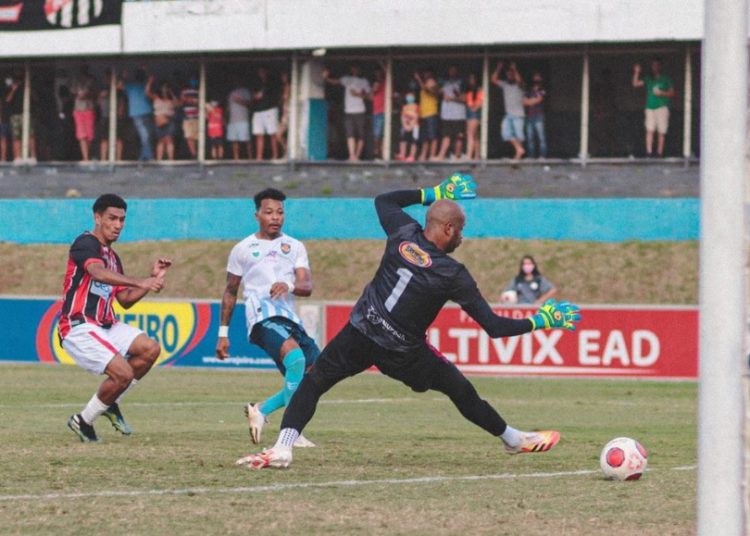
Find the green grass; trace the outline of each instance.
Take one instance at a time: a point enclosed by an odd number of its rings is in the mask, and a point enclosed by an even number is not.
[[[504,288],[517,271],[521,257],[526,254],[534,254],[544,274],[558,287],[558,298],[585,304],[609,303],[630,304],[696,304],[698,299],[698,242],[639,242],[607,243],[535,240],[470,239],[464,242],[453,256],[468,267],[488,301],[497,303]],[[129,275],[144,276],[156,257],[165,256],[175,261],[167,276],[167,286],[161,294],[163,298],[221,299],[226,279],[226,260],[234,241],[166,241],[117,244],[117,250]],[[313,300],[356,300],[377,269],[384,247],[383,240],[311,240],[305,242],[310,258],[314,285]],[[3,260],[3,269],[0,273],[0,294],[60,295],[69,245],[24,245],[0,243],[0,256]],[[33,277],[29,277],[29,266],[34,266]]]
[[[258,400],[279,388],[280,376],[274,373],[180,369],[155,369],[121,405],[136,433],[130,437],[118,436],[105,419],[96,422],[101,444],[82,444],[65,426],[66,419],[86,402],[100,380],[72,366],[0,366],[0,532],[26,534],[356,534],[633,535],[691,534],[695,529],[696,471],[675,468],[695,465],[696,384],[598,380],[472,379],[479,392],[515,426],[528,429],[554,427],[564,432],[560,445],[548,453],[510,457],[502,452],[499,442],[461,418],[449,401],[437,393],[415,394],[401,384],[373,373],[346,380],[325,395],[305,435],[320,445],[317,449],[297,449],[291,469],[254,472],[233,465],[236,458],[257,449],[250,445],[241,406],[244,401]],[[637,482],[606,482],[598,472],[599,449],[610,439],[623,434],[638,438],[650,452],[649,471]],[[281,417],[277,412],[265,431],[264,444],[273,443]],[[114,491],[131,495],[105,495]]]

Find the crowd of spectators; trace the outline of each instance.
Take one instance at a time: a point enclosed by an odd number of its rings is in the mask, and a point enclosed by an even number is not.
[[[108,69],[98,80],[86,64],[61,84],[54,78],[55,99],[44,99],[49,83],[32,81],[29,156],[36,159],[39,132],[57,148],[50,149],[43,143],[48,160],[109,160],[110,117],[116,114],[114,160],[168,161],[198,158],[200,102],[197,74],[157,74],[144,67],[116,72]],[[491,133],[509,147],[511,160],[549,158],[546,114],[549,96],[542,70],[510,61],[498,61],[489,74],[490,95],[485,95],[482,77],[471,64],[446,64],[439,72],[428,65],[393,77],[391,158],[404,162],[460,160],[480,161],[481,133],[485,113]],[[216,160],[280,160],[286,155],[290,107],[290,88],[288,68],[256,65],[219,75],[219,80],[207,79],[205,117],[206,158]],[[386,113],[386,74],[383,64],[364,65],[336,63],[322,71],[329,108],[329,158],[345,158],[353,162],[365,159],[383,160]],[[675,90],[670,78],[664,74],[661,60],[653,59],[645,76],[639,64],[632,65],[632,88],[646,88],[645,139],[646,155],[663,156],[669,121],[669,106]],[[0,93],[0,162],[20,159],[23,124],[23,72],[9,70]],[[616,153],[615,143],[612,71],[606,68],[593,82],[591,105],[592,144],[599,156]],[[54,101],[54,115],[43,111]],[[116,99],[110,98],[111,87],[116,88]],[[485,108],[493,106],[493,116]]]

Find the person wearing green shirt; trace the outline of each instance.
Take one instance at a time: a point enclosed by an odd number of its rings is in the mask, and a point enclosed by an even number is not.
[[[654,134],[657,133],[657,155],[661,158],[664,154],[664,145],[669,123],[669,107],[670,99],[675,95],[673,83],[670,77],[662,73],[662,62],[658,58],[651,61],[650,67],[651,71],[651,76],[641,76],[642,68],[640,64],[636,63],[633,68],[632,86],[635,88],[646,87],[645,119],[646,139],[646,152],[648,157],[653,156],[653,150]]]

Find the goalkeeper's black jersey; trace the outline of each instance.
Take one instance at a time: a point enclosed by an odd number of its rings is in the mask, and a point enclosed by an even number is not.
[[[353,326],[384,348],[397,351],[408,351],[425,343],[425,332],[447,300],[454,301],[493,337],[517,335],[531,330],[531,322],[525,319],[515,320],[495,315],[479,291],[475,281],[464,265],[450,257],[425,238],[422,227],[400,208],[420,202],[420,192],[416,190],[391,192],[377,197],[375,203],[381,224],[388,235],[385,251],[377,272],[354,307],[350,319]]]

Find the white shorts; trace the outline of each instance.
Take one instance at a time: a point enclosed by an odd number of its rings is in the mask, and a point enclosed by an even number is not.
[[[669,116],[669,107],[662,107],[655,109],[645,109],[645,127],[647,131],[656,131],[661,134],[666,134],[668,130]]]
[[[86,323],[80,324],[72,328],[62,343],[62,347],[81,368],[95,375],[103,374],[106,368],[115,355],[119,354],[127,358],[128,351],[134,340],[144,332],[128,324],[118,322],[108,329],[103,328],[94,324]]]
[[[275,107],[268,110],[253,113],[252,126],[252,131],[253,135],[262,135],[266,134],[271,135],[275,135],[278,130],[278,108]]]
[[[250,127],[249,122],[235,122],[233,123],[228,123],[226,137],[227,141],[234,142],[248,142],[250,139]]]

